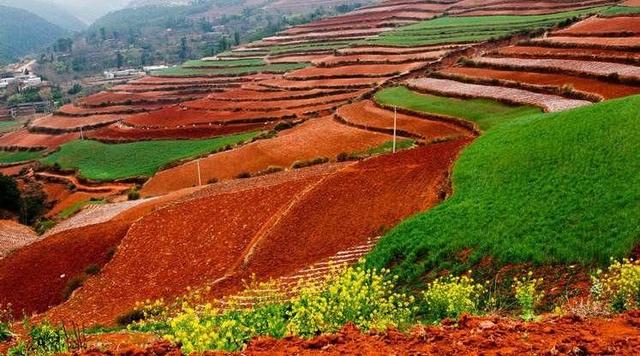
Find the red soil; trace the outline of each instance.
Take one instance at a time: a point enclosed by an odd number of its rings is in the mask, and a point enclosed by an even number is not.
[[[334,78],[346,78],[363,77],[367,78],[376,77],[387,77],[396,75],[417,69],[424,64],[420,63],[410,63],[408,64],[398,64],[360,65],[353,65],[327,68],[309,67],[302,69],[289,72],[284,75],[285,78],[296,80]]]
[[[109,114],[103,115],[81,116],[75,117],[56,115],[54,114],[34,120],[30,127],[35,129],[42,130],[72,131],[76,131],[82,128],[86,129],[111,123],[121,120],[126,114]]]
[[[434,355],[485,355],[605,354],[628,355],[636,354],[640,346],[640,313],[636,311],[621,315],[611,319],[584,319],[575,316],[549,317],[539,322],[529,323],[503,318],[472,318],[464,316],[459,323],[450,322],[442,326],[428,326],[416,328],[408,335],[393,331],[378,334],[372,333],[368,334],[360,333],[354,326],[346,326],[337,335],[320,336],[310,340],[291,338],[280,340],[261,338],[254,340],[242,354],[247,355],[283,355],[287,354],[304,355],[320,354],[327,355],[364,354],[394,355],[411,354]]]
[[[12,166],[8,167],[0,168],[0,174],[2,174],[12,176],[17,176],[23,168],[27,168],[31,166],[31,163],[26,163],[28,164],[24,164]]]
[[[87,108],[76,106],[71,103],[60,108],[56,113],[60,115],[82,117],[107,114],[124,114],[145,111],[159,108],[159,105],[149,105],[145,106],[133,105],[118,105],[102,107]]]
[[[56,202],[53,208],[47,214],[48,217],[55,217],[62,212],[67,209],[71,207],[77,203],[89,201],[92,198],[96,198],[101,199],[112,194],[107,192],[101,193],[74,192],[65,197],[59,197]],[[49,199],[52,199],[51,195],[48,195]]]
[[[317,88],[334,88],[338,89],[351,88],[365,88],[372,87],[386,80],[388,78],[357,78],[335,79],[313,80],[291,80],[281,79],[276,79],[266,80],[259,83],[261,85],[272,88],[295,90],[309,90]]]
[[[310,62],[322,58],[326,57],[326,54],[310,54],[308,55],[293,55],[289,56],[267,57],[265,60],[270,63],[289,63]]]
[[[275,122],[267,122],[263,123],[238,124],[228,125],[221,125],[173,128],[138,128],[115,124],[88,133],[86,137],[105,142],[127,142],[147,140],[182,139],[204,139],[250,131],[263,130],[270,130],[275,126]]]
[[[95,322],[111,324],[118,315],[132,309],[137,301],[162,297],[169,298],[183,294],[188,286],[199,286],[224,276],[229,268],[240,256],[255,234],[272,216],[309,185],[322,177],[316,176],[270,186],[261,186],[253,188],[249,185],[238,191],[209,195],[161,209],[147,216],[133,226],[120,246],[117,255],[98,277],[92,280],[68,302],[48,312],[47,317],[53,320],[74,320],[78,322]]]
[[[313,64],[317,66],[326,66],[328,67],[344,65],[358,62],[363,64],[370,63],[378,63],[383,64],[415,62],[434,60],[440,58],[448,52],[443,50],[441,51],[434,51],[406,54],[401,54],[395,55],[391,54],[377,55],[368,55],[356,54],[350,55],[330,56],[314,61]]]
[[[444,50],[450,50],[461,47],[457,45],[446,45],[442,46],[438,45],[438,46],[407,47],[395,47],[373,46],[352,47],[340,49],[337,51],[341,55],[370,54],[375,55],[395,55],[437,51]]]
[[[16,317],[20,317],[24,314],[29,315],[35,312],[43,312],[51,306],[63,301],[62,290],[71,278],[80,274],[90,264],[104,265],[109,260],[108,253],[109,249],[117,245],[126,232],[130,223],[118,222],[110,222],[103,224],[63,232],[32,244],[13,253],[0,261],[0,305],[11,303]]]
[[[79,138],[79,133],[71,133],[60,135],[53,135],[28,132],[26,128],[22,130],[7,134],[1,137],[0,138],[0,148],[13,148],[36,149],[52,149],[75,139]]]
[[[512,46],[503,48],[495,52],[497,56],[503,56],[529,58],[585,59],[586,60],[592,59],[604,61],[629,60],[640,60],[640,53],[608,49],[572,49],[530,46]]]
[[[312,119],[293,129],[281,132],[278,137],[267,140],[260,140],[233,150],[215,154],[201,160],[200,163],[203,182],[214,178],[221,179],[227,179],[235,177],[244,172],[254,173],[271,166],[290,167],[295,161],[312,159],[319,157],[335,158],[339,153],[360,151],[377,146],[389,140],[390,136],[353,128],[337,123],[330,116],[317,119]],[[160,172],[153,177],[143,188],[142,193],[147,196],[162,194],[197,184],[196,164],[191,162],[186,164]]]
[[[290,111],[257,111],[253,112],[227,111],[210,112],[193,110],[176,106],[172,106],[154,112],[129,116],[124,121],[125,124],[135,126],[141,128],[154,128],[163,129],[186,128],[186,126],[202,126],[219,124],[242,123],[259,123],[283,119],[295,115]]]
[[[182,103],[183,106],[191,109],[212,111],[252,111],[283,110],[314,106],[331,103],[336,103],[343,102],[357,98],[365,93],[366,90],[344,93],[340,93],[333,95],[327,95],[303,99],[299,98],[276,100],[266,101],[246,101],[240,102],[224,100],[215,100],[215,97],[202,99],[195,101]]]
[[[640,0],[626,0],[626,1],[622,3],[622,5],[627,6],[640,6]]]
[[[383,130],[389,133],[393,132],[394,112],[377,107],[372,101],[366,100],[341,107],[335,112],[338,117],[350,124],[379,130]],[[405,132],[427,140],[442,138],[464,136],[468,136],[469,132],[455,125],[447,123],[428,120],[420,117],[401,114],[397,114],[397,128],[400,133]]]
[[[332,90],[314,89],[304,92],[276,91],[263,91],[251,90],[244,87],[243,88],[228,90],[223,92],[213,93],[206,98],[211,99],[233,101],[264,101],[290,99],[302,99],[316,97],[320,97],[328,95],[335,95],[344,93],[346,90]]]
[[[348,167],[327,178],[299,199],[270,224],[255,238],[255,242],[237,270],[238,278],[250,278],[253,273],[261,280],[271,277],[279,277],[333,255],[342,250],[365,243],[367,239],[380,233],[380,228],[394,226],[408,216],[432,207],[440,200],[439,196],[447,185],[447,172],[461,149],[468,144],[469,140],[442,143],[367,160]]]
[[[593,34],[613,32],[633,32],[637,33],[640,32],[640,17],[635,17],[620,17],[608,18],[592,17],[574,24],[568,28],[557,31],[555,33],[560,35],[567,34]]]
[[[591,45],[595,47],[600,47],[604,48],[611,47],[633,47],[640,46],[640,37],[621,37],[617,38],[607,37],[572,37],[552,36],[554,37],[541,38],[531,40],[535,43],[544,43],[570,45]]]
[[[584,78],[575,76],[518,71],[498,70],[478,68],[452,67],[441,70],[441,73],[461,75],[476,78],[498,79],[514,81],[530,84],[539,85],[546,85],[560,87],[567,85],[572,85],[576,90],[597,94],[601,96],[605,99],[610,99],[628,96],[640,93],[640,87],[636,87],[599,81],[594,79]]]

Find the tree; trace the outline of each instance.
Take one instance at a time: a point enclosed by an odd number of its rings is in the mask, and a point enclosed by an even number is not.
[[[46,210],[47,195],[46,194],[39,183],[33,182],[28,184],[27,184],[23,190],[22,196],[21,207],[20,211],[21,211],[20,217],[22,224],[31,225],[38,221],[44,214]]]
[[[241,40],[240,33],[238,30],[235,30],[234,35],[234,42],[235,46],[241,45],[240,44]]]
[[[16,214],[20,212],[21,202],[21,195],[18,186],[17,181],[13,178],[9,176],[6,176],[0,173],[0,210],[4,210],[12,212]]]
[[[121,52],[119,50],[116,55],[116,64],[118,69],[122,68],[124,64],[124,58]]]
[[[103,27],[102,26],[99,30],[100,34],[100,37],[102,41],[106,41],[107,37],[106,33],[106,29]]]
[[[189,49],[187,45],[187,41],[186,37],[182,37],[180,41],[180,48],[179,57],[180,61],[185,61],[189,56]]]

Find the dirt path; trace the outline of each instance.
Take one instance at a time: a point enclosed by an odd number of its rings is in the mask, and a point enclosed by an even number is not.
[[[66,183],[74,185],[78,191],[91,192],[101,193],[104,192],[121,192],[130,189],[132,185],[130,184],[109,184],[94,186],[89,186],[82,183],[74,176],[69,176],[50,173],[44,172],[40,172],[35,174],[37,176],[50,181]]]

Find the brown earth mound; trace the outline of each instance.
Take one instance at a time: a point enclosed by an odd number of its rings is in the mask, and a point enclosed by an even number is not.
[[[295,161],[313,159],[319,157],[335,158],[339,153],[345,152],[350,153],[364,150],[375,147],[389,140],[390,136],[349,127],[333,121],[330,116],[317,119],[312,119],[292,129],[280,133],[278,137],[272,139],[257,141],[234,150],[222,152],[205,158],[200,161],[202,180],[206,182],[212,179],[226,179],[233,178],[243,173],[255,173],[271,166],[290,167]],[[157,173],[142,189],[142,193],[147,196],[162,194],[179,189],[198,185],[197,166],[192,162],[186,164]]]

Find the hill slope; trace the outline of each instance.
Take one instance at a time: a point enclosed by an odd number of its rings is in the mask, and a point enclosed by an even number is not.
[[[620,258],[628,255],[639,241],[640,229],[637,222],[640,217],[640,164],[637,153],[640,148],[640,139],[633,132],[639,121],[637,108],[640,103],[640,95],[559,113],[528,116],[496,127],[480,138],[462,154],[454,170],[454,196],[438,207],[406,221],[390,232],[370,255],[370,263],[384,267],[393,261],[399,274],[410,280],[432,269],[474,265],[487,256],[499,263],[606,263],[610,257]]]
[[[86,28],[86,24],[82,21],[63,8],[58,6],[54,3],[37,0],[0,0],[0,5],[26,10],[42,18],[51,23],[69,31],[79,31]]]
[[[50,45],[58,38],[65,35],[66,31],[27,11],[10,7],[0,6],[0,63],[4,63],[9,62],[34,50]]]

